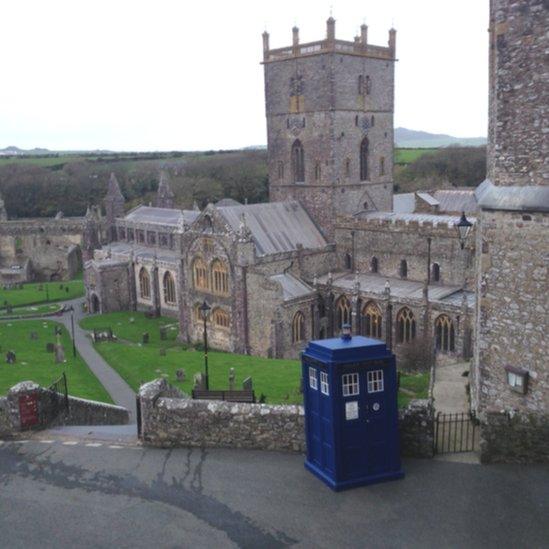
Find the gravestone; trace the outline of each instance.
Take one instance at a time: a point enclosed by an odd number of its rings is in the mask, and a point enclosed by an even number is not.
[[[9,364],[15,364],[16,362],[16,354],[12,351],[8,351],[6,354],[6,363]]]
[[[35,331],[31,331],[29,335],[31,341],[32,340],[38,340],[38,333]]]
[[[159,350],[159,355],[162,356],[166,356],[166,349],[162,347]]]
[[[242,389],[246,391],[252,391],[253,389],[252,377],[250,376],[246,378],[245,378],[242,383]]]
[[[160,339],[162,340],[166,340],[167,338],[167,328],[163,326],[161,326],[159,331],[160,333]]]
[[[204,375],[201,373],[195,373],[193,377],[193,389],[198,390],[204,390],[205,388],[205,384]]]
[[[54,334],[56,335],[54,336],[58,336],[61,335],[62,331],[61,327],[56,326],[54,330],[55,330]]]
[[[185,370],[181,368],[176,370],[176,379],[181,382],[185,381],[186,377]]]
[[[55,345],[55,363],[59,364],[60,363],[64,363],[65,361],[65,355],[64,348],[62,344],[59,343]]]
[[[11,314],[13,311],[13,307],[11,305],[7,305],[6,308],[7,314]]]
[[[69,287],[66,287],[65,289],[66,293],[69,293]]]
[[[149,334],[150,333],[146,332],[142,334],[142,343],[144,344],[148,344],[149,342]]]
[[[229,371],[229,375],[228,379],[229,383],[229,389],[230,391],[234,391],[235,387],[235,372],[234,368],[231,367]]]
[[[55,344],[51,342],[48,342],[46,345],[46,351],[49,353],[53,353],[55,349]]]
[[[63,290],[63,286],[64,288],[63,284],[60,284],[59,287],[60,290]]]

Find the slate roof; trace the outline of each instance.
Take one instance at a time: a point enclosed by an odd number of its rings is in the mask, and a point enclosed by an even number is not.
[[[186,210],[162,208],[147,206],[139,206],[125,216],[124,220],[142,223],[160,224],[165,225],[179,226],[183,219],[188,224],[192,223],[200,214],[200,212],[192,210]]]
[[[308,295],[314,292],[314,290],[304,282],[290,273],[282,273],[270,277],[271,280],[280,284],[282,288],[284,301],[288,301],[300,297]]]
[[[263,203],[259,204],[218,207],[217,211],[222,215],[233,230],[238,232],[241,220],[241,215],[245,214],[246,224],[251,233],[258,255],[262,256],[296,250],[299,243],[306,249],[324,248],[327,243],[317,227],[301,205],[296,201],[284,201],[286,202]]]
[[[433,193],[434,198],[439,201],[439,212],[456,212],[460,213],[464,211],[466,214],[475,213],[478,209],[477,201],[475,197],[474,189],[451,189],[447,190],[438,190]]]
[[[400,193],[393,195],[393,211],[397,213],[410,213],[414,212],[415,208],[415,193]]]
[[[413,213],[383,212],[366,212],[364,213],[356,214],[360,219],[385,220],[393,221],[416,222],[421,223],[425,222],[432,223],[434,226],[438,224],[444,224],[451,227],[460,220],[460,215],[447,215],[435,214]],[[476,223],[476,218],[472,217],[467,217],[471,223]]]
[[[428,205],[433,206],[439,206],[439,201],[436,199],[430,194],[426,192],[416,192],[417,196],[421,199],[425,201]]]
[[[475,194],[480,207],[484,209],[522,211],[536,211],[545,212],[549,211],[549,186],[497,186],[487,179],[476,189]]]

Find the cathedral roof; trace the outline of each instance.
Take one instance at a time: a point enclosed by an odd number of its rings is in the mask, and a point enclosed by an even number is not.
[[[282,273],[270,277],[270,280],[279,283],[282,289],[284,302],[300,297],[308,295],[314,292],[314,290],[299,278],[290,273]]]
[[[261,256],[297,250],[300,244],[306,249],[324,248],[327,244],[318,228],[298,201],[286,201],[284,202],[264,203],[248,205],[236,205],[216,208],[235,232],[239,231],[243,213],[245,217],[245,222],[255,244],[258,256]]]
[[[132,221],[142,223],[149,223],[165,225],[172,225],[176,227],[180,226],[182,222],[189,224],[193,222],[201,213],[193,210],[185,210],[153,207],[149,206],[139,206],[126,215],[124,219],[128,221]]]
[[[394,222],[399,221],[407,223],[411,222],[424,223],[429,223],[435,226],[439,224],[452,227],[459,221],[460,217],[458,214],[453,215],[441,214],[419,213],[383,212],[361,212],[354,215],[360,219],[386,221],[390,221]],[[467,217],[472,223],[476,223],[476,218],[472,217]]]

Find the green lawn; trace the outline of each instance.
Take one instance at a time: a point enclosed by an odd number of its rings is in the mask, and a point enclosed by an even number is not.
[[[103,357],[125,380],[136,392],[141,384],[161,376],[165,375],[170,383],[190,394],[193,383],[193,374],[204,371],[204,352],[182,348],[175,340],[178,332],[175,319],[162,317],[148,320],[143,313],[133,312],[121,312],[88,317],[81,321],[81,326],[88,330],[111,327],[115,335],[119,338],[119,342],[104,342],[96,344],[96,349]],[[229,368],[234,367],[236,378],[236,387],[240,388],[243,380],[248,376],[252,377],[256,396],[265,395],[268,403],[302,403],[302,397],[299,391],[301,371],[299,362],[294,360],[269,359],[214,351],[209,351],[209,364],[210,389],[228,389]],[[426,398],[429,380],[429,374],[401,375],[401,386],[408,391],[413,391],[417,398]],[[399,392],[399,405],[404,406],[415,396]],[[168,326],[168,340],[161,341],[159,335],[159,326]],[[177,382],[175,371],[182,367],[186,374],[186,381]],[[150,342],[145,345],[141,344],[143,332],[149,332]],[[166,350],[165,356],[160,355],[162,347]]]
[[[5,308],[0,309],[0,318],[8,316],[8,317],[17,316],[34,316],[58,311],[63,306],[58,303],[52,303],[54,304],[49,304],[29,306],[16,307],[12,309],[11,313],[8,314],[7,309]]]
[[[436,151],[436,148],[395,148],[394,155],[395,153],[395,164],[407,164],[412,162],[427,153],[431,153]]]
[[[67,376],[69,393],[74,396],[113,403],[107,392],[80,357],[74,358],[72,354],[72,343],[68,331],[60,324],[50,320],[23,320],[25,321],[0,322],[0,395],[6,394],[7,390],[20,381],[31,380],[43,386],[48,386],[64,372]],[[62,364],[55,364],[54,354],[46,352],[46,344],[50,342],[55,343],[55,326],[62,328],[61,341],[65,348],[66,362]],[[5,357],[8,350],[15,351],[17,364],[6,364]],[[39,335],[37,340],[30,340],[30,332],[35,332]]]
[[[14,307],[33,304],[38,304],[73,299],[84,295],[84,286],[83,281],[80,277],[70,281],[60,282],[28,283],[23,285],[23,289],[0,289],[0,307],[5,307],[6,302]]]

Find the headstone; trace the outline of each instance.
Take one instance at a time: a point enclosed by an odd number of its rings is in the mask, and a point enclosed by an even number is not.
[[[159,331],[160,333],[160,339],[162,340],[166,340],[167,338],[167,329],[165,326],[161,326]]]
[[[69,287],[66,287],[65,289],[66,293],[69,293]]]
[[[59,364],[65,362],[65,356],[64,349],[63,345],[59,343],[55,345],[55,363]]]
[[[38,340],[38,333],[34,331],[31,331],[29,336],[30,338],[30,340]]]
[[[231,367],[229,371],[229,379],[228,377],[229,385],[229,389],[230,391],[234,391],[235,387],[235,372],[234,368]]]
[[[205,386],[204,377],[202,373],[195,373],[193,377],[193,389],[198,390],[204,390]]]
[[[16,354],[12,351],[8,351],[6,354],[6,363],[9,364],[15,364],[16,362]]]
[[[59,287],[60,290],[63,290],[63,286],[64,288],[63,284],[60,284]]]
[[[61,335],[62,331],[61,327],[56,326],[55,329],[55,334],[56,336]]]
[[[55,349],[55,344],[51,342],[48,342],[46,345],[46,351],[49,353],[53,353]]]
[[[159,350],[159,355],[162,356],[166,356],[166,349],[162,347]]]
[[[7,313],[7,314],[11,314],[13,311],[13,307],[11,305],[7,305],[6,309]]]
[[[252,391],[253,389],[252,377],[247,377],[247,378],[243,380],[242,386],[243,390],[248,391]]]
[[[150,333],[146,332],[142,334],[142,343],[144,344],[148,344],[149,342],[149,334]]]
[[[185,370],[181,368],[176,370],[176,379],[181,382],[185,381],[186,377]]]

